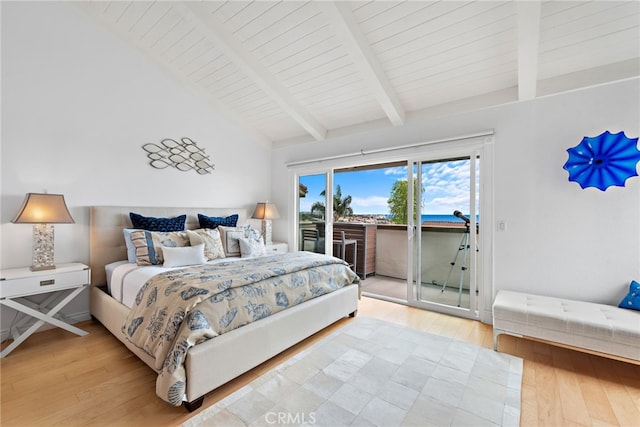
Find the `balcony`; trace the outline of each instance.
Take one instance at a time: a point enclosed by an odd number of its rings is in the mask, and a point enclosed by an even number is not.
[[[361,283],[363,292],[380,297],[406,301],[406,290],[408,249],[406,233],[406,225],[376,224],[357,223],[349,222],[345,223],[337,222],[334,226],[334,240],[338,231],[345,231],[346,237],[358,240],[356,273],[363,279]],[[469,308],[469,270],[462,270],[464,252],[461,248],[466,228],[463,223],[444,222],[421,225],[422,253],[420,266],[421,278],[420,299],[442,304]],[[318,236],[322,240],[319,247],[324,248],[324,223],[306,223],[300,227],[318,229]],[[352,254],[347,250],[346,261],[351,261]],[[307,242],[306,250],[311,250],[311,244]],[[458,291],[462,280],[462,292]],[[455,266],[451,265],[455,258]]]

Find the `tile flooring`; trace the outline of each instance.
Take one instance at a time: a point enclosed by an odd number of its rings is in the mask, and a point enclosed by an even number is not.
[[[518,426],[520,416],[520,392],[522,373],[522,359],[463,342],[367,317],[358,317],[346,326],[189,420],[183,425],[190,427],[202,425],[256,426],[281,425],[348,426],[424,426],[431,425]]]

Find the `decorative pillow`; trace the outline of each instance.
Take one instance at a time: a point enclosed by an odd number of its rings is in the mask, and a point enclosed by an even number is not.
[[[621,308],[625,308],[629,309],[640,310],[640,283],[634,280],[632,280],[630,284],[628,293],[620,303],[619,306]]]
[[[204,254],[205,243],[202,243],[195,246],[179,247],[163,247],[163,254],[164,258],[163,267],[175,267],[195,265],[205,264],[207,261]]]
[[[239,239],[249,237],[251,226],[228,227],[224,226],[218,226],[222,239],[222,243],[226,257],[237,257],[241,256],[241,252],[239,244]]]
[[[242,238],[238,239],[240,247],[241,253],[241,258],[251,258],[263,256],[267,254],[265,245],[261,237],[258,238],[251,237],[247,238]]]
[[[137,263],[136,254],[136,248],[133,243],[131,239],[131,233],[138,230],[134,229],[128,229],[123,229],[123,233],[127,250],[127,256],[128,262],[133,263]]]
[[[204,253],[207,260],[212,260],[218,258],[224,258],[225,254],[219,230],[217,229],[200,229],[196,230],[187,230],[191,246],[194,246],[200,244],[204,244]]]
[[[163,250],[164,247],[184,247],[190,245],[190,241],[187,233],[183,231],[181,232],[154,232],[146,230],[136,230],[131,233],[131,239],[136,249],[136,261],[138,265],[160,265],[164,263]]]
[[[232,227],[236,227],[238,219],[238,214],[234,214],[226,217],[210,217],[202,214],[198,214],[199,223],[201,228],[205,228],[214,229],[219,226]]]
[[[185,229],[186,215],[181,215],[174,218],[164,218],[146,217],[136,213],[130,212],[129,216],[132,222],[134,228],[152,231],[160,231],[164,232],[177,231],[181,231]]]

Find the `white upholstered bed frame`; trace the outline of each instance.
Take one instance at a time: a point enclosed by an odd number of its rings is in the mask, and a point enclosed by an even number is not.
[[[358,287],[353,285],[311,300],[192,347],[188,352],[185,363],[187,381],[186,386],[185,407],[191,411],[202,405],[204,395],[347,315],[353,316],[357,310],[358,298]],[[239,217],[238,224],[245,224],[248,219],[245,209],[220,208],[182,208],[103,206],[93,206],[90,211],[90,257],[91,277],[90,308],[91,314],[143,361],[153,369],[154,362],[151,357],[127,341],[121,330],[129,309],[107,294],[105,264],[126,259],[127,255],[122,230],[131,227],[129,212],[135,212],[145,216],[172,217],[187,213],[187,229],[198,229],[197,213],[202,213],[211,216],[226,216],[237,213]]]

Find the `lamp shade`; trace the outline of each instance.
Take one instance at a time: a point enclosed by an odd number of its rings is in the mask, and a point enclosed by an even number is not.
[[[60,194],[34,193],[27,193],[25,200],[19,212],[11,222],[16,223],[47,224],[68,223],[75,223],[69,212],[64,199],[64,196]]]
[[[258,202],[251,218],[266,220],[279,218],[279,213],[277,208],[274,203],[262,202]]]

